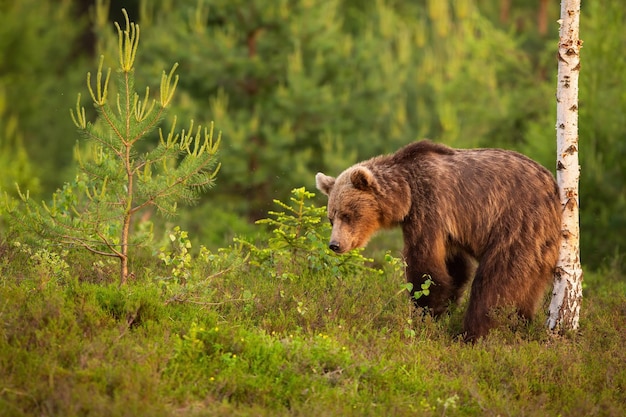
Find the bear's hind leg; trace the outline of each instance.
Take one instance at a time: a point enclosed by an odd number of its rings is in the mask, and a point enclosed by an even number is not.
[[[464,321],[465,340],[472,341],[486,335],[496,324],[491,312],[498,308],[514,308],[521,317],[530,320],[534,317],[538,304],[541,300],[547,285],[551,279],[551,271],[550,260],[541,260],[533,259],[518,250],[505,252],[517,255],[514,257],[492,253],[485,255],[478,266],[472,286],[470,298]]]
[[[513,258],[492,253],[484,256],[477,268],[464,321],[465,341],[473,341],[484,336],[497,324],[491,313],[496,309],[503,307],[508,308],[513,307],[524,317],[531,319],[534,314],[535,299],[538,295],[538,288],[532,288],[538,284],[537,273],[531,265],[521,262],[520,258]]]

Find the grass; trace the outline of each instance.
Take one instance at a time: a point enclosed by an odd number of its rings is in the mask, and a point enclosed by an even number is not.
[[[172,239],[172,247],[163,249],[170,257],[149,253],[135,254],[135,280],[120,288],[116,283],[117,267],[76,252],[55,252],[4,243],[0,251],[0,416],[417,416],[558,416],[622,416],[626,411],[626,281],[616,268],[587,274],[580,330],[559,337],[548,334],[543,325],[545,314],[530,324],[506,320],[506,324],[472,346],[456,341],[465,307],[454,307],[449,315],[436,321],[413,310],[403,286],[404,277],[396,259],[384,256],[375,268],[365,267],[357,254],[347,260],[323,253],[318,233],[296,235],[289,245],[280,245],[276,239],[256,244],[241,244],[212,253],[202,249],[190,256],[183,235]]]

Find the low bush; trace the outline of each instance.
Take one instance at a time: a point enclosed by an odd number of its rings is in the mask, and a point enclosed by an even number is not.
[[[409,299],[401,260],[388,255],[374,264],[357,251],[343,258],[327,253],[325,242],[328,231],[324,210],[313,206],[306,190],[295,190],[293,199],[259,226],[269,228],[269,239],[251,242],[241,239],[218,251],[192,247],[189,237],[179,228],[167,233],[160,249],[137,258],[133,280],[123,287],[112,284],[117,273],[113,267],[102,281],[93,280],[86,272],[94,259],[76,262],[87,253],[55,252],[3,242],[0,267],[0,416],[40,415],[149,416],[284,416],[289,415],[370,416],[385,415],[464,416],[623,415],[626,389],[625,350],[626,284],[618,268],[588,274],[580,330],[560,337],[547,333],[541,319],[529,324],[511,320],[474,345],[463,344],[454,337],[460,328],[464,305],[452,307],[450,314],[437,320],[417,312]]]

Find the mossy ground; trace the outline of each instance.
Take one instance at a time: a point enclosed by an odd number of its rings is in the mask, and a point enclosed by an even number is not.
[[[622,275],[614,270],[587,274],[580,330],[556,337],[545,332],[542,315],[530,324],[508,319],[502,327],[474,345],[463,344],[454,337],[461,327],[463,304],[438,321],[419,314],[411,306],[403,286],[401,269],[392,265],[339,276],[312,270],[279,275],[263,273],[240,260],[236,249],[207,257],[192,268],[193,275],[184,285],[157,278],[169,272],[155,256],[142,256],[135,264],[136,280],[119,288],[115,266],[97,263],[77,253],[43,260],[30,252],[4,245],[0,287],[0,415],[5,416],[204,416],[350,415],[359,416],[416,415],[479,416],[490,415],[539,416],[552,415],[621,416],[626,410],[626,284]]]

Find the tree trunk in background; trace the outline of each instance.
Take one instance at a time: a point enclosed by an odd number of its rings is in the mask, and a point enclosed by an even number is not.
[[[583,276],[580,260],[579,231],[579,197],[578,190],[580,174],[578,159],[578,83],[580,64],[580,50],[582,43],[579,38],[580,0],[561,0],[560,38],[558,49],[557,119],[556,127],[557,133],[557,178],[563,210],[562,227],[562,239],[558,263],[555,272],[554,289],[549,311],[548,326],[550,330],[556,331],[577,329],[582,298],[582,282]]]
[[[511,0],[501,0],[500,7],[500,22],[504,24],[504,23],[508,23],[510,14],[511,2]]]
[[[542,36],[546,35],[548,31],[548,0],[540,0],[540,4],[539,9],[537,16],[537,27],[538,33]]]

